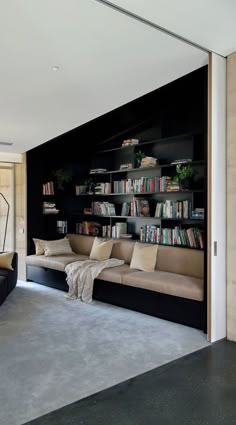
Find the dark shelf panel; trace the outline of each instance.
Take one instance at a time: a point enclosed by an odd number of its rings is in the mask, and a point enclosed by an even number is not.
[[[112,135],[111,137],[105,139],[101,142],[98,144],[101,145],[105,144],[115,139],[116,138],[129,133],[132,131],[139,129],[143,126],[146,125],[150,124],[152,122],[152,118],[148,118],[144,120],[139,122],[139,123],[132,126],[128,127],[125,129]],[[98,153],[109,152],[114,149],[107,149],[103,150],[100,150],[95,153]]]
[[[130,145],[133,147],[139,147],[150,144],[157,143],[163,143],[171,141],[180,140],[184,138],[191,137],[192,135],[192,137],[203,134],[205,132],[201,131],[203,132],[197,131],[199,132],[190,132],[182,134],[176,136],[172,136],[155,139],[147,140],[143,141],[136,145]],[[120,150],[123,150],[127,148],[131,148],[129,147],[131,146],[125,147],[119,146],[121,147],[118,147],[110,149],[106,149],[97,151],[96,153],[103,153]],[[107,139],[106,142],[110,140],[112,139]],[[115,136],[111,137],[114,138],[115,138]]]
[[[143,171],[152,170],[166,168],[174,167],[178,164],[173,164],[169,163],[167,164],[161,164],[151,167],[144,167],[132,168],[128,168],[120,170],[113,170],[95,173],[89,173],[89,176],[96,175],[106,175],[123,173],[132,172],[139,172],[143,170]],[[202,160],[197,160],[199,161],[191,161],[183,163],[185,166],[185,164],[200,165],[204,165],[206,161]],[[122,149],[126,149],[128,148],[124,148]]]

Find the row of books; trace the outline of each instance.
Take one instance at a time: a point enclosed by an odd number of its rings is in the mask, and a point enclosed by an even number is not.
[[[117,215],[116,214],[115,206],[113,203],[107,202],[92,202],[92,213],[96,215],[107,216]]]
[[[202,230],[195,228],[182,229],[177,226],[173,229],[169,228],[161,228],[156,225],[142,225],[140,228],[140,241],[145,242],[162,244],[171,245],[178,245],[197,248],[202,249],[204,248],[204,235]]]
[[[57,233],[64,234],[66,234],[68,231],[68,222],[64,220],[58,220],[56,224],[57,228]]]
[[[123,222],[117,222],[119,223],[114,223],[116,224],[112,226],[111,233],[112,238],[121,238],[122,236],[122,235],[127,233],[127,223]]]
[[[142,177],[138,179],[134,179],[130,178],[129,179],[117,180],[113,182],[113,193],[131,193],[135,192],[137,193],[148,192],[153,193],[151,192],[179,191],[180,189],[179,184],[172,180],[172,178],[168,176],[161,177],[158,176],[154,177]]]
[[[102,228],[102,237],[112,238],[117,239],[130,239],[132,238],[132,234],[128,234],[127,231],[127,223],[117,223],[113,226],[109,225],[103,225]]]
[[[98,235],[100,234],[101,224],[93,221],[85,221],[77,223],[76,222],[75,229],[75,230],[77,234],[94,235]]]
[[[192,211],[192,200],[185,200],[177,201],[167,200],[164,202],[157,202],[156,205],[154,218],[179,219],[198,219],[200,220],[204,218],[204,209],[199,208]],[[150,217],[150,212],[149,201],[141,197],[133,197],[133,200],[129,202],[124,202],[123,201],[120,216],[142,217]],[[84,213],[86,213],[104,216],[111,216],[116,215],[116,207],[114,203],[106,202],[96,202],[92,202],[92,208],[84,208]]]
[[[54,195],[54,185],[53,181],[50,181],[48,182],[44,184],[43,183],[42,189],[43,195]]]
[[[75,230],[77,234],[92,235],[102,235],[102,237],[117,238],[122,238],[122,236],[127,234],[127,223],[123,222],[118,222],[113,225],[114,226],[108,225],[101,226],[101,224],[93,221],[81,221],[83,222],[76,223]],[[65,233],[67,232],[62,232]]]
[[[155,213],[155,217],[159,218],[163,217],[164,218],[183,218],[187,219],[191,218],[192,214],[192,201],[190,200],[176,201],[169,200],[164,201],[166,202],[157,202],[156,207]]]
[[[125,179],[113,182],[113,189],[114,193],[129,193],[136,192],[140,193],[145,192],[155,192],[159,191],[159,181],[160,177],[142,177],[138,179]]]
[[[132,201],[130,203],[130,216],[135,217],[149,217],[150,215],[149,205],[149,201],[145,199],[137,198],[134,197]]]

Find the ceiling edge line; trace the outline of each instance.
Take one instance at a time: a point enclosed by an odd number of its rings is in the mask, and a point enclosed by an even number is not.
[[[105,0],[93,0],[107,7],[111,8],[119,13],[123,14],[142,23],[146,25],[162,32],[172,37],[188,44],[194,47],[203,51],[208,54],[210,53],[214,53],[220,56],[225,58],[226,57],[216,52],[209,50],[206,48],[181,36],[165,28],[160,26],[157,24],[130,11],[110,2],[111,1]]]

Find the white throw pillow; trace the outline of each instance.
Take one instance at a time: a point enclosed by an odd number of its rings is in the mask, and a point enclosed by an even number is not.
[[[157,255],[158,245],[153,245],[151,246],[136,242],[134,248],[130,265],[130,268],[134,269],[143,270],[141,271],[151,272],[155,270],[156,258]]]
[[[93,260],[97,260],[101,261],[109,259],[110,257],[113,245],[113,240],[108,240],[96,237],[95,237],[89,258]]]
[[[65,238],[63,239],[62,239],[51,241],[44,241],[44,255],[47,256],[64,255],[73,254],[69,239]]]

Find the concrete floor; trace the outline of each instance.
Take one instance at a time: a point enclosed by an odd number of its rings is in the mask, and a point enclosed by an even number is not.
[[[58,410],[24,425],[167,425],[236,425],[236,344],[223,340],[208,347],[115,386]]]
[[[157,367],[208,345],[205,334],[197,330],[142,314],[99,302],[84,304],[77,300],[70,301],[65,298],[63,292],[32,283],[18,282],[17,286],[0,308],[0,425],[18,425],[76,401]]]

